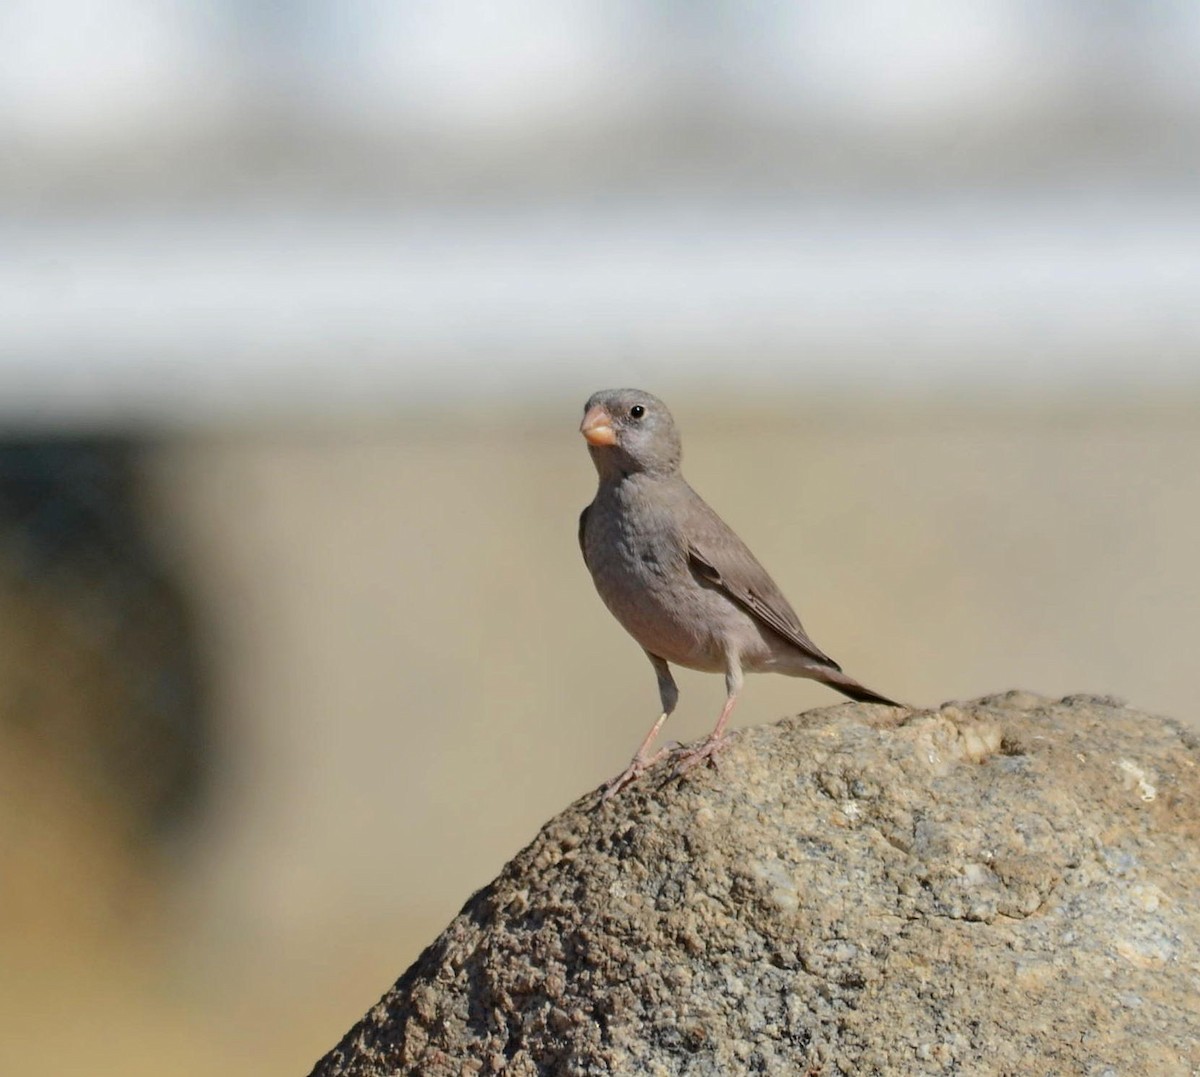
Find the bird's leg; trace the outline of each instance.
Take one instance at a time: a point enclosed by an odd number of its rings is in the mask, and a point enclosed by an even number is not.
[[[670,749],[662,747],[652,755],[648,753],[663,725],[675,708],[678,698],[678,690],[666,661],[656,656],[646,652],[655,670],[663,711],[645,737],[626,769],[607,784],[601,797],[602,802],[608,800],[662,757]]]
[[[743,681],[743,676],[739,657],[735,652],[727,656],[726,685],[727,695],[725,703],[716,725],[709,735],[699,746],[684,753],[680,756],[674,772],[676,776],[680,776],[705,760],[716,766],[716,754],[727,746],[733,735],[726,731],[730,715],[736,703]]]

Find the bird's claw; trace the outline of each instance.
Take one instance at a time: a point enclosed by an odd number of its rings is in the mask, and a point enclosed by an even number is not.
[[[724,750],[737,735],[736,731],[727,731],[718,736],[711,735],[697,747],[683,753],[677,761],[673,772],[675,777],[681,777],[696,766],[705,762],[717,769],[719,765],[717,757],[718,753]]]
[[[609,800],[624,788],[635,780],[661,758],[668,753],[669,748],[663,747],[649,757],[635,756],[623,772],[607,783],[604,787],[599,800],[601,804]]]

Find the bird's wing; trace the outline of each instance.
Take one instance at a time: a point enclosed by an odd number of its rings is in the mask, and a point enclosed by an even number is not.
[[[578,527],[578,541],[586,566],[587,564],[587,557],[585,535],[588,516],[592,506],[589,504],[580,512]]]
[[[807,635],[797,615],[767,572],[741,540],[699,496],[695,494],[688,513],[687,540],[689,561],[697,576],[719,590],[756,619],[818,662],[840,672],[841,667],[818,647]]]

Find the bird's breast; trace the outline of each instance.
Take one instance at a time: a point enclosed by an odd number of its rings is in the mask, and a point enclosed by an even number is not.
[[[619,511],[591,512],[585,538],[588,565],[602,600],[617,620],[642,647],[668,661],[691,668],[718,671],[724,668],[724,649],[719,633],[712,631],[721,614],[719,596],[696,581],[688,563],[686,549],[668,526],[647,513],[635,521]]]

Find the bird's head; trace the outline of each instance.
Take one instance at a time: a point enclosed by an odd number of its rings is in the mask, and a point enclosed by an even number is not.
[[[638,472],[673,473],[679,469],[681,454],[680,439],[672,416],[662,401],[647,392],[627,388],[598,391],[586,403],[580,431],[588,444],[591,457],[601,478]]]

